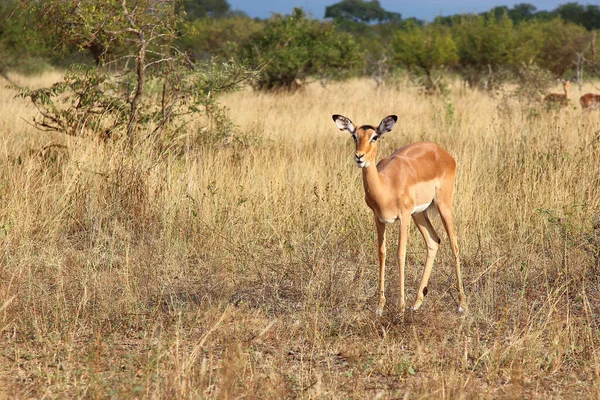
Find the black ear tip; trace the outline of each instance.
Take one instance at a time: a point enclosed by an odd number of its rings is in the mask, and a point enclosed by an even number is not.
[[[390,116],[394,121],[395,122],[398,120],[398,116],[396,115],[392,115]]]
[[[335,115],[332,115],[332,119],[335,121],[341,116],[337,114],[333,114]]]

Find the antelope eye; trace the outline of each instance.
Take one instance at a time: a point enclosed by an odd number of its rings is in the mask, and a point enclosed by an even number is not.
[[[378,138],[380,138],[376,135],[370,140],[373,142],[377,141]]]

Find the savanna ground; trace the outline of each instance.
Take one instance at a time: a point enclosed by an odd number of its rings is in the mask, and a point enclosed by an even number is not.
[[[376,89],[373,81],[359,80],[322,87],[317,84],[293,95],[266,95],[247,90],[222,98],[239,130],[230,144],[201,145],[193,125],[159,153],[151,143],[140,142],[133,153],[120,152],[118,146],[39,132],[29,125],[34,109],[3,86],[0,95],[0,398],[483,398],[600,398],[600,111],[583,116],[577,101],[563,112],[541,111],[510,96],[491,96],[454,85],[448,98],[428,97],[405,85]],[[387,308],[382,317],[375,316],[378,277],[373,216],[364,202],[361,173],[352,163],[353,141],[330,120],[333,113],[343,114],[359,124],[376,124],[387,114],[398,114],[399,122],[380,144],[380,157],[411,141],[435,140],[459,161],[454,206],[469,311],[459,316],[451,250],[438,218],[434,223],[442,240],[423,307],[400,322],[394,318],[397,298],[396,225],[388,235]],[[407,270],[407,303],[414,299],[425,256],[425,244],[413,225],[410,230]],[[14,78],[30,85],[50,84],[59,76],[45,75],[38,78]]]

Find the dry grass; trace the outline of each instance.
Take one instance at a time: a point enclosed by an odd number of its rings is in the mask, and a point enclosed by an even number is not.
[[[321,87],[316,85],[294,95],[276,96],[245,91],[223,98],[242,135],[228,146],[189,146],[186,155],[156,154],[150,145],[142,144],[132,156],[94,142],[38,133],[26,123],[34,111],[7,89],[0,89],[0,398],[54,398],[77,397],[152,398],[600,398],[600,112],[582,116],[578,105],[561,112],[538,112],[512,98],[494,98],[455,86],[449,100],[420,96],[411,88],[375,90],[373,82],[361,80]],[[381,153],[388,154],[405,143],[424,139],[439,142],[459,163],[455,201],[455,216],[470,310],[463,316],[456,314],[456,295],[451,253],[444,233],[423,307],[400,323],[393,320],[398,275],[393,256],[388,259],[388,309],[381,318],[375,316],[377,277],[374,222],[363,198],[360,172],[352,163],[353,140],[337,130],[330,117],[341,112],[358,123],[376,124],[387,114],[399,114],[399,123],[381,144]],[[414,298],[426,249],[416,229],[410,228],[406,299]],[[397,225],[388,236],[389,254],[395,254]],[[191,129],[176,139],[184,143],[198,133]]]

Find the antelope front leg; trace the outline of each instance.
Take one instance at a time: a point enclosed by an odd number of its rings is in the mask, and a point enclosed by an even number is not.
[[[380,222],[376,216],[375,220],[377,228],[378,241],[379,263],[380,268],[379,275],[379,284],[378,301],[378,305],[376,311],[376,315],[382,315],[386,300],[384,295],[385,287],[385,261],[386,255],[385,232],[386,228],[384,223]]]
[[[402,314],[404,313],[405,305],[404,282],[404,270],[406,258],[406,248],[407,242],[408,232],[410,221],[410,215],[403,215],[401,218],[401,224],[399,242],[398,250],[398,254],[399,276],[400,294],[398,308],[399,313]]]

